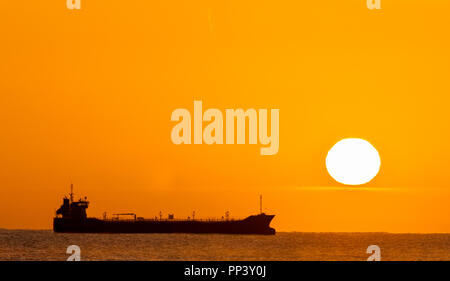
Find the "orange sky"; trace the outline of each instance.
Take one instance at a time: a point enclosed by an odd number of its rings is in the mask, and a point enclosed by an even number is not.
[[[195,209],[197,216],[222,216],[228,209],[232,215],[241,217],[258,211],[259,194],[264,193],[265,211],[277,214],[272,225],[280,231],[374,231],[405,232],[450,232],[450,146],[450,72],[449,1],[382,0],[382,10],[368,10],[364,0],[332,1],[99,1],[82,0],[82,11],[67,10],[64,1],[1,1],[0,6],[1,41],[0,48],[0,228],[51,228],[52,217],[73,180],[76,195],[87,195],[91,203],[87,214],[98,217],[104,212],[133,211],[150,218],[160,211],[185,218]],[[170,138],[172,111],[177,108],[193,109],[193,100],[203,100],[203,108],[280,108],[280,147],[277,155],[260,156],[260,145],[174,145]],[[325,165],[326,152],[339,140],[348,136],[368,139],[380,153],[382,165],[379,175],[365,187],[351,188],[338,184],[328,175]]]

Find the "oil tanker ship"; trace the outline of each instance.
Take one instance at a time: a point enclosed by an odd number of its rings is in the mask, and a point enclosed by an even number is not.
[[[161,217],[152,219],[145,219],[137,216],[133,213],[117,214],[113,217],[108,219],[105,214],[103,219],[87,217],[86,210],[89,204],[86,197],[82,200],[74,201],[73,196],[73,186],[71,186],[71,191],[69,198],[65,197],[61,206],[56,212],[56,216],[53,220],[53,228],[54,232],[78,233],[206,233],[229,234],[254,234],[271,235],[275,234],[275,229],[270,227],[270,223],[275,215],[268,215],[262,212],[262,197],[260,204],[261,213],[257,215],[251,215],[244,219],[238,220],[230,219],[227,214],[225,218],[219,219],[199,219],[189,218],[185,220],[174,219],[174,215],[169,215],[166,220]],[[131,216],[131,219],[120,219],[120,216]]]

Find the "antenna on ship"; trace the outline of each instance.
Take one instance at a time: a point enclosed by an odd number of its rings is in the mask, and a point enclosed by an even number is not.
[[[70,198],[70,203],[74,202],[73,201],[73,183],[71,183],[71,187]]]
[[[263,213],[262,208],[262,195],[260,195],[260,214],[262,214]]]

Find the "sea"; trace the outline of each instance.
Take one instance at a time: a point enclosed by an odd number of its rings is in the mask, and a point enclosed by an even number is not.
[[[280,232],[273,236],[255,235],[188,234],[75,234],[55,233],[50,230],[8,230],[0,229],[0,260],[27,261],[64,261],[71,257],[74,252],[70,246],[75,245],[79,251],[79,260],[94,261],[116,260],[151,261],[159,260],[166,261],[241,261],[286,261],[299,261],[303,260],[316,261],[365,261],[375,253],[367,253],[368,246],[375,245],[379,248],[379,256],[382,261],[431,260],[450,260],[450,234],[404,234],[382,233],[318,233]]]

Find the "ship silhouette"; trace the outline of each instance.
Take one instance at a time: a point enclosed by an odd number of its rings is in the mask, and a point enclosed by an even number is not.
[[[206,233],[229,234],[254,234],[271,235],[275,234],[275,229],[270,227],[270,223],[275,215],[268,215],[262,212],[262,196],[260,199],[260,214],[256,215],[250,215],[244,219],[238,220],[230,219],[227,211],[226,217],[221,219],[194,219],[194,213],[192,218],[184,220],[175,219],[173,214],[169,215],[167,219],[163,219],[160,213],[160,218],[148,219],[137,217],[135,213],[114,214],[115,217],[108,219],[105,213],[103,219],[87,217],[86,209],[88,208],[89,202],[86,197],[82,200],[74,201],[73,196],[73,185],[71,185],[71,191],[69,197],[63,198],[63,203],[60,208],[56,211],[56,215],[53,220],[53,228],[54,232],[78,233]],[[119,219],[120,216],[131,216],[131,219]]]

